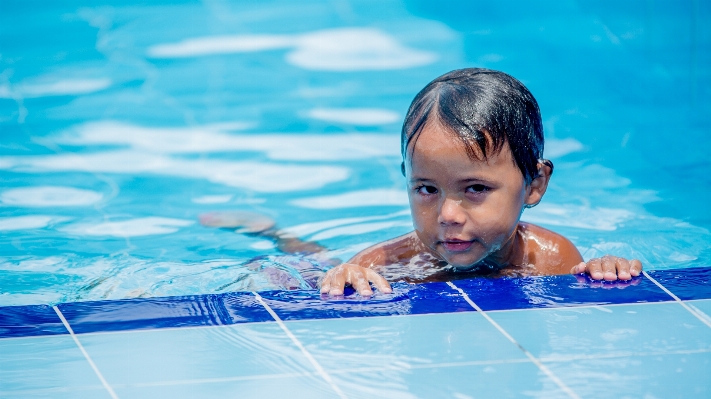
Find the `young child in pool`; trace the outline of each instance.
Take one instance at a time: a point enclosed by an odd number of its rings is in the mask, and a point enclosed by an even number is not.
[[[507,275],[514,276],[588,273],[593,280],[628,280],[641,273],[642,265],[638,260],[629,260],[609,255],[584,262],[579,252],[568,239],[544,228],[519,221],[523,211],[538,204],[544,195],[553,171],[553,163],[542,158],[544,143],[543,130],[539,108],[535,99],[521,82],[502,72],[476,68],[452,71],[434,80],[416,95],[406,115],[401,134],[402,172],[406,179],[414,231],[363,250],[347,262],[329,269],[321,283],[321,293],[342,296],[345,285],[351,285],[361,296],[373,295],[369,281],[382,293],[392,292],[389,283],[379,272],[393,266],[415,262],[428,264],[430,271],[423,280],[448,280],[460,275]],[[286,237],[271,227],[263,231],[265,236],[275,239],[283,247],[293,247],[289,252],[299,252],[298,240]],[[311,244],[311,248],[303,252],[315,253],[320,251]],[[202,223],[212,225],[207,218]]]

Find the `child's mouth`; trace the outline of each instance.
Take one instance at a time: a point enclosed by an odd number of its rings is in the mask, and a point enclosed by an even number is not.
[[[460,252],[468,250],[472,245],[474,241],[466,241],[454,239],[450,240],[442,241],[442,244],[447,251],[452,252]]]

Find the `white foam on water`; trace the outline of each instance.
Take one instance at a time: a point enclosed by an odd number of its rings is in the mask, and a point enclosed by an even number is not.
[[[372,28],[343,28],[318,31],[303,35],[299,38],[298,45],[293,51],[287,54],[286,59],[290,64],[309,70],[347,71],[404,69],[431,64],[437,60],[438,56],[433,53],[409,48],[403,45],[390,35],[378,29]]]
[[[148,48],[147,55],[154,58],[176,58],[195,57],[211,55],[261,51],[286,48],[296,45],[296,41],[294,36],[282,35],[243,35],[239,36],[211,36],[187,39],[176,43],[171,43],[155,45]]]
[[[0,204],[11,206],[36,207],[77,206],[86,206],[94,204],[102,200],[103,195],[98,192],[70,187],[54,186],[36,186],[34,187],[23,187],[6,190],[0,193]]]
[[[546,139],[544,147],[544,158],[556,158],[564,156],[572,153],[581,151],[584,147],[580,142],[573,138],[568,138],[564,139]]]
[[[21,216],[0,218],[0,231],[8,231],[23,230],[44,228],[52,224],[58,223],[69,220],[71,219],[67,217],[44,215],[27,215],[25,216]]]
[[[275,244],[273,242],[265,240],[261,240],[254,243],[250,245],[251,248],[259,250],[267,250],[275,248]]]
[[[291,49],[286,55],[286,61],[292,65],[311,70],[348,71],[402,69],[431,64],[438,58],[436,54],[406,47],[393,37],[380,29],[372,28],[337,28],[292,35],[252,35],[210,36],[188,39],[175,43],[158,44],[148,48],[147,56],[157,58],[174,58],[197,57],[210,55],[240,53],[281,49]]]
[[[354,125],[367,126],[373,126],[393,123],[398,122],[400,118],[399,114],[391,110],[375,108],[315,108],[306,113],[309,118],[330,122],[342,123]]]
[[[635,217],[634,213],[624,209],[602,208],[595,208],[586,206],[570,205],[567,204],[563,205],[546,203],[542,203],[535,207],[526,210],[522,217],[523,221],[539,224],[570,227],[606,231],[612,231],[617,229],[619,225]]]
[[[334,195],[303,198],[290,201],[290,204],[304,208],[317,209],[334,209],[373,206],[409,206],[408,196],[404,190],[388,189],[370,189],[350,192]]]
[[[669,255],[669,259],[676,262],[689,262],[698,259],[698,257],[678,252],[673,252],[673,253]]]
[[[22,83],[12,87],[5,85],[0,88],[0,98],[13,98],[17,97],[26,98],[33,98],[50,96],[71,95],[79,95],[91,93],[106,89],[112,85],[112,80],[107,78],[100,78],[96,79],[63,79],[39,83]]]
[[[232,200],[233,195],[208,195],[197,197],[191,199],[192,202],[198,204],[217,204],[226,203]]]
[[[14,171],[35,173],[77,171],[83,172],[139,174],[144,173],[203,179],[216,183],[234,187],[245,188],[260,192],[284,192],[315,189],[330,183],[345,180],[349,174],[349,169],[336,166],[314,166],[279,164],[256,162],[237,162],[221,160],[173,158],[161,155],[129,150],[119,150],[94,153],[50,155],[44,156],[8,157],[0,158],[0,169],[9,169]]]
[[[123,145],[145,152],[178,154],[187,153],[206,153],[248,151],[265,153],[270,159],[298,161],[324,161],[392,156],[399,157],[399,134],[365,134],[351,133],[327,135],[305,134],[294,135],[286,134],[232,134],[219,130],[213,125],[207,127],[171,128],[156,128],[139,126],[112,121],[100,121],[82,124],[74,127],[54,140],[60,144],[83,145]]]
[[[144,217],[114,222],[104,222],[95,224],[83,223],[78,223],[70,225],[59,230],[73,235],[88,236],[136,237],[141,236],[166,234],[173,233],[179,230],[179,227],[189,226],[196,222],[189,220],[160,217]]]

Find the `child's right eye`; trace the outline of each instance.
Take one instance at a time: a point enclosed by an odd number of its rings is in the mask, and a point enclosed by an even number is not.
[[[417,187],[416,191],[420,194],[426,195],[437,194],[437,189],[433,186],[424,185]]]

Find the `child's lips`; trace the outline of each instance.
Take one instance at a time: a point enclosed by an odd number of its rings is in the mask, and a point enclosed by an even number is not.
[[[450,252],[462,252],[467,250],[473,245],[473,240],[469,241],[460,240],[456,239],[451,239],[447,240],[444,240],[441,242],[445,249]]]

